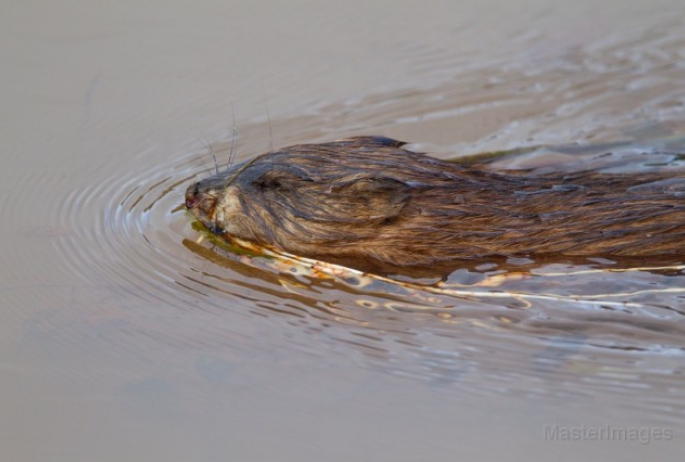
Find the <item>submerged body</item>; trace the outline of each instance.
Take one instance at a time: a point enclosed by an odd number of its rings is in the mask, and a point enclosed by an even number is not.
[[[685,181],[661,174],[612,175],[587,172],[560,175],[532,176],[510,172],[492,172],[478,166],[460,166],[403,149],[402,142],[380,137],[360,137],[328,143],[296,145],[263,155],[189,186],[186,195],[186,208],[216,234],[233,236],[302,256],[337,262],[362,261],[362,266],[427,267],[455,260],[495,257],[556,255],[642,257],[685,256],[685,197],[681,197]]]

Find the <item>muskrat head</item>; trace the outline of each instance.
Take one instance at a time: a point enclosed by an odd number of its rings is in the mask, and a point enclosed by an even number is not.
[[[264,154],[190,186],[186,194],[186,205],[190,212],[216,234],[224,234],[262,244],[266,244],[301,255],[344,254],[346,249],[363,247],[364,242],[378,238],[379,229],[396,219],[407,203],[409,186],[405,180],[394,174],[387,161],[389,157],[418,154],[399,149],[402,143],[384,138],[364,138],[314,145],[299,145]],[[401,157],[392,164],[402,165]]]
[[[190,213],[214,233],[228,232],[232,221],[227,219],[227,215],[232,215],[240,205],[236,188],[229,185],[230,181],[235,173],[235,167],[190,185],[186,191],[185,204]]]

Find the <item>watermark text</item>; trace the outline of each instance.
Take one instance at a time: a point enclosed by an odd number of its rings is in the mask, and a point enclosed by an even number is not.
[[[544,441],[606,441],[637,442],[641,444],[648,444],[659,441],[669,441],[673,439],[673,430],[666,427],[624,427],[609,425],[592,426],[588,425],[573,426],[551,425],[545,425],[544,430]]]

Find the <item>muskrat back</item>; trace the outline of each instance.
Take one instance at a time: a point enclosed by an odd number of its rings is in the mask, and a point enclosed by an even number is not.
[[[590,172],[536,176],[511,172],[492,172],[480,166],[460,166],[402,148],[405,143],[382,137],[358,137],[328,143],[296,145],[262,155],[190,186],[186,194],[186,207],[215,234],[225,234],[303,256],[332,261],[359,261],[371,264],[405,267],[427,267],[447,261],[500,256],[539,256],[548,255],[646,257],[685,255],[685,205],[680,190],[685,184],[663,174],[602,174]]]

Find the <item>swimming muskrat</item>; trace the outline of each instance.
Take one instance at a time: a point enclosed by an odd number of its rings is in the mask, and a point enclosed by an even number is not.
[[[358,261],[370,265],[398,267],[430,267],[447,261],[493,257],[562,255],[576,256],[660,257],[685,255],[685,183],[678,178],[659,173],[611,174],[588,172],[534,176],[512,171],[494,172],[479,166],[457,165],[401,148],[406,143],[382,137],[357,137],[328,143],[295,145],[259,156],[191,185],[186,192],[186,208],[215,234],[225,234],[302,256],[331,261]]]

